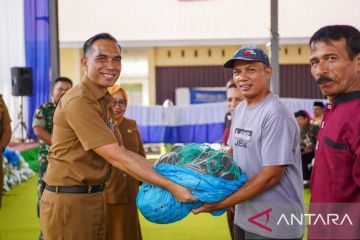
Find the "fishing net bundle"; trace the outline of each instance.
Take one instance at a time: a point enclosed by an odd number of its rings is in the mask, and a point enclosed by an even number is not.
[[[155,171],[173,181],[190,189],[192,194],[198,201],[187,203],[178,202],[170,192],[162,188],[145,183],[140,188],[137,198],[137,205],[141,212],[147,220],[157,223],[170,223],[181,220],[190,213],[192,209],[200,206],[205,203],[211,203],[220,201],[230,195],[240,187],[247,181],[246,174],[239,168],[234,160],[223,151],[212,149],[209,145],[201,144],[190,144],[173,148],[172,151],[162,156],[155,162],[153,167]],[[223,209],[211,213],[216,217],[222,214],[227,210]]]

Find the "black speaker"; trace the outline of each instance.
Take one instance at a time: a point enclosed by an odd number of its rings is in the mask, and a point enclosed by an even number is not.
[[[11,70],[12,96],[31,96],[33,93],[32,68],[22,67],[12,67]]]

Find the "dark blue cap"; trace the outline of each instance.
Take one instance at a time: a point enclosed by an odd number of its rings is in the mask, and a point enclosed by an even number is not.
[[[245,46],[236,51],[233,57],[224,64],[225,69],[226,68],[233,68],[233,63],[237,60],[249,61],[254,62],[263,62],[266,66],[270,66],[268,55],[264,52],[264,50],[256,46]]]

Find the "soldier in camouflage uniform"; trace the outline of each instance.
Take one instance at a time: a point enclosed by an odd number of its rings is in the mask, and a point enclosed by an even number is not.
[[[36,109],[34,114],[32,126],[36,135],[39,139],[39,147],[38,168],[39,172],[38,183],[38,200],[37,211],[39,217],[39,202],[42,194],[45,188],[45,183],[43,179],[45,175],[48,163],[47,158],[49,148],[51,144],[51,137],[53,125],[53,115],[55,111],[56,104],[62,95],[72,87],[72,81],[65,77],[58,77],[55,81],[52,94],[53,98],[53,101],[50,101],[41,105]],[[39,238],[42,239],[42,233]]]
[[[309,169],[309,164],[311,164],[314,157],[314,152],[317,139],[317,135],[319,130],[319,126],[310,123],[308,115],[305,111],[301,110],[295,113],[295,117],[297,121],[301,131],[301,139],[300,143],[302,160],[303,173],[303,177],[305,186],[306,188],[310,179],[311,171],[311,169]]]
[[[39,107],[35,111],[33,121],[33,125],[32,123],[33,128],[43,128],[51,137],[52,129],[52,117],[56,106],[55,102],[51,101],[38,106]],[[44,189],[45,185],[43,181],[44,175],[46,171],[48,162],[46,158],[48,153],[49,143],[48,144],[38,136],[40,140],[39,141],[39,147],[38,168],[39,172],[38,179],[38,197],[40,198]]]
[[[0,207],[1,209],[1,205],[3,186],[3,158],[2,154],[9,142],[11,138],[11,127],[10,123],[11,121],[8,110],[4,102],[1,93],[0,96]]]

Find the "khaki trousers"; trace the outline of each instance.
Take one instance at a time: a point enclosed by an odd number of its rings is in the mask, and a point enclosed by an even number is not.
[[[135,203],[129,204],[107,204],[107,215],[106,238],[108,240],[141,240],[142,238],[138,213],[137,207]]]
[[[51,192],[45,189],[40,201],[40,221],[41,229],[46,240],[104,240],[106,235],[106,207],[104,193],[79,194],[59,193]]]

